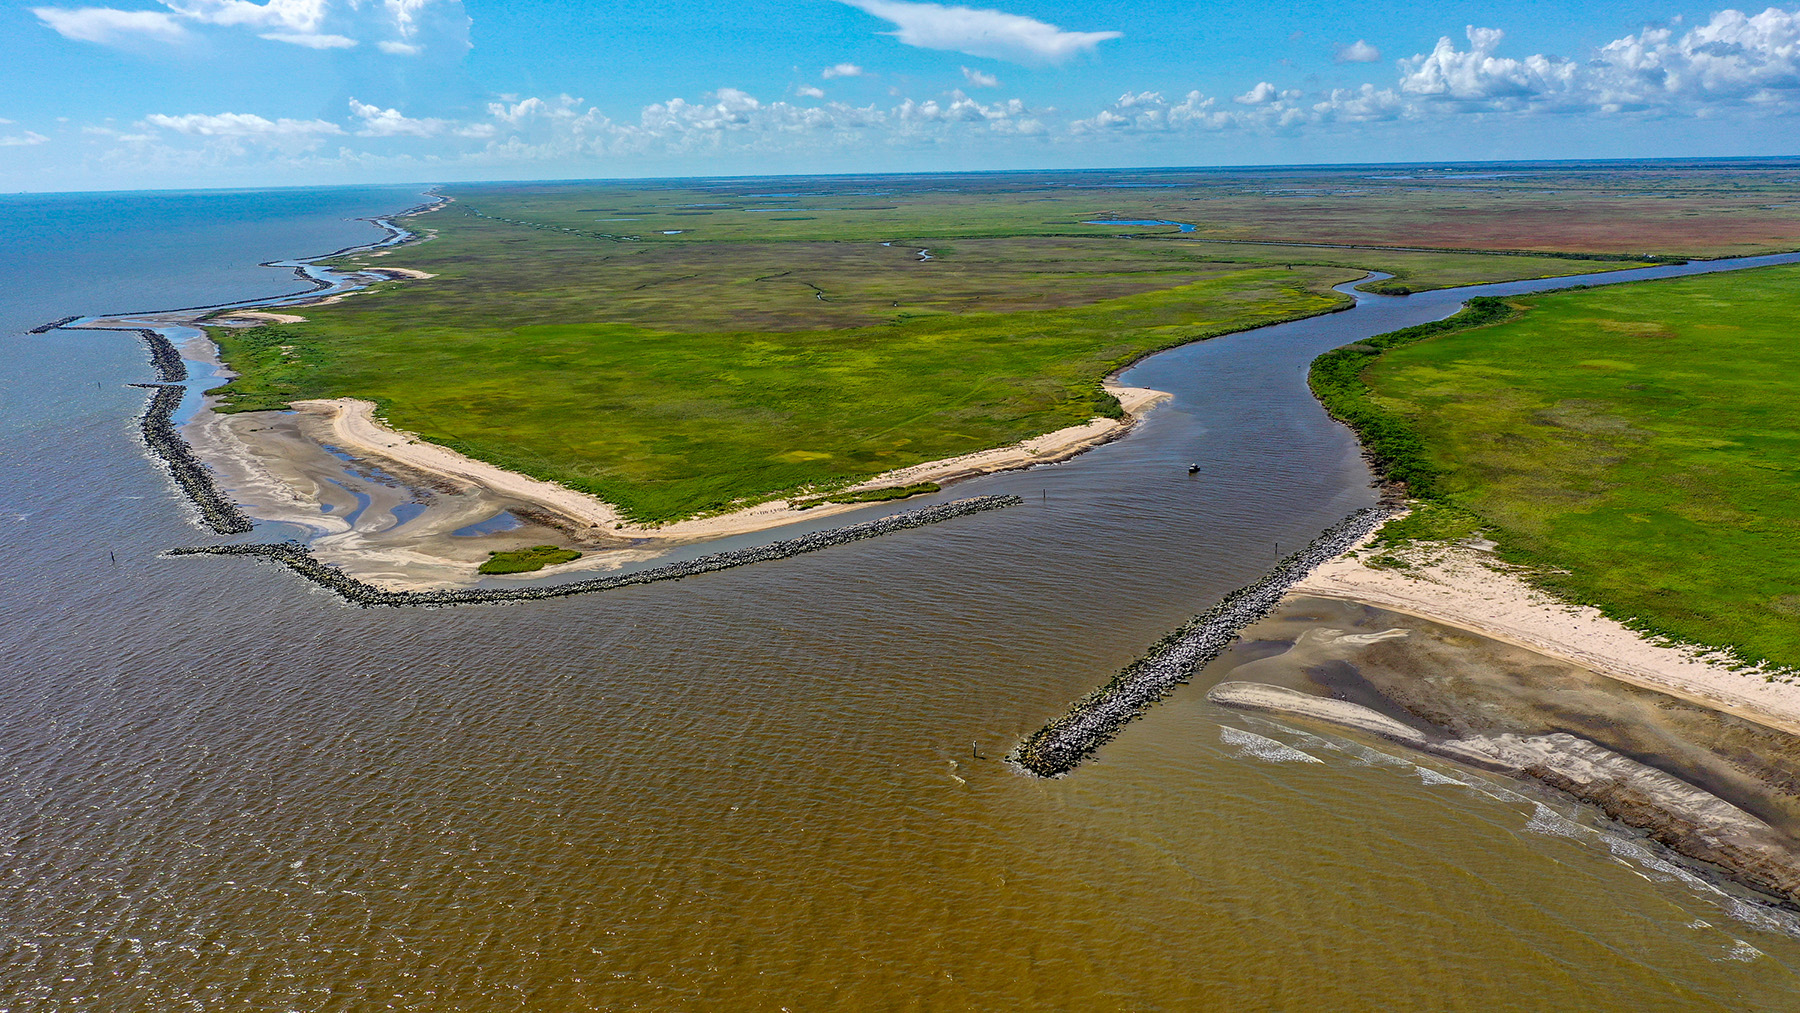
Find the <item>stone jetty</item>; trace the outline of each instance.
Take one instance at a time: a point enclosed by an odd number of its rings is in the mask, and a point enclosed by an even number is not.
[[[195,506],[205,524],[220,535],[240,534],[252,530],[252,523],[236,505],[220,493],[208,468],[197,459],[189,443],[179,434],[173,422],[173,415],[183,399],[185,388],[174,384],[133,384],[153,392],[140,422],[143,439],[148,448],[168,469],[173,479]]]
[[[340,568],[317,560],[305,546],[297,542],[190,547],[171,550],[169,556],[251,556],[274,560],[358,606],[442,606],[551,599],[688,577],[756,563],[783,559],[835,546],[1022,503],[1020,496],[986,495],[933,505],[748,548],[723,551],[655,568],[555,585],[509,588],[461,588],[427,591],[397,591],[383,589],[351,577]]]
[[[1258,581],[1226,596],[1216,606],[1174,631],[1102,687],[1075,703],[1066,713],[1026,738],[1008,759],[1037,776],[1052,777],[1068,773],[1127,724],[1227,649],[1244,627],[1271,614],[1291,587],[1320,564],[1344,552],[1381,525],[1391,515],[1385,508],[1371,507],[1356,511],[1283,560]]]

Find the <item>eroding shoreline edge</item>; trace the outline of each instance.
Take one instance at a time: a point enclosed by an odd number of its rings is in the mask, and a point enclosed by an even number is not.
[[[1423,753],[1518,778],[1535,780],[1599,808],[1607,817],[1644,832],[1675,853],[1722,869],[1739,881],[1775,898],[1779,907],[1800,912],[1800,869],[1792,843],[1768,823],[1726,800],[1673,775],[1566,732],[1537,735],[1502,733],[1459,737],[1434,735],[1361,705],[1261,683],[1225,681],[1210,689],[1207,700],[1222,706],[1314,721],[1373,735]]]
[[[985,495],[925,507],[743,549],[728,550],[654,568],[557,585],[510,588],[464,588],[417,591],[387,590],[354,578],[340,568],[318,561],[304,545],[294,542],[271,544],[244,543],[171,549],[167,556],[249,556],[273,560],[357,606],[430,607],[552,599],[683,578],[756,563],[784,559],[818,550],[1023,503],[1017,495]]]
[[[1130,722],[1227,649],[1243,628],[1271,614],[1291,588],[1318,566],[1356,545],[1386,522],[1391,512],[1383,506],[1360,508],[1326,530],[1298,552],[1288,556],[1257,581],[1225,596],[1218,604],[1179,627],[1100,688],[1074,703],[1068,711],[1025,739],[1008,755],[1009,761],[1039,777],[1058,777],[1071,771]]]

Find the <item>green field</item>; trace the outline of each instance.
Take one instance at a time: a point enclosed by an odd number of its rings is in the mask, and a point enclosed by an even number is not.
[[[898,323],[849,329],[680,333],[617,323],[580,322],[488,327],[420,311],[431,290],[415,284],[383,287],[307,324],[219,333],[228,361],[245,375],[226,390],[229,409],[277,408],[293,398],[350,395],[376,400],[393,424],[478,458],[599,495],[639,521],[665,521],[809,487],[828,488],[908,465],[1003,445],[1119,410],[1099,378],[1148,351],[1347,304],[1329,285],[1355,276],[1332,268],[1220,269],[1201,281],[1075,308],[995,314],[928,315]]]
[[[515,574],[539,571],[548,566],[569,562],[582,557],[582,552],[560,548],[554,545],[541,545],[519,550],[489,552],[489,558],[478,567],[478,573],[489,575]]]
[[[1675,176],[1667,172],[1557,170],[1554,198],[1541,179],[1421,179],[1347,171],[1069,173],[457,186],[450,206],[415,220],[430,241],[339,260],[344,266],[408,267],[437,277],[376,285],[334,304],[305,308],[308,323],[214,333],[238,378],[223,390],[223,411],[278,409],[297,398],[353,396],[376,401],[393,424],[483,460],[600,495],[637,521],[657,523],[796,493],[816,496],[893,468],[1003,445],[1119,410],[1099,386],[1104,375],[1152,350],[1347,305],[1330,287],[1372,269],[1393,272],[1396,291],[1629,267],[1631,251],[1676,256],[1715,249],[1718,215],[1732,212],[1736,235],[1765,246],[1800,234],[1800,216],[1770,204],[1762,169]],[[1522,243],[1509,222],[1548,209],[1564,227],[1539,243]],[[1194,222],[1196,231],[1085,222],[1129,218]],[[1284,235],[1320,245],[1275,245]],[[1368,242],[1436,248],[1377,249]]]
[[[1744,658],[1800,668],[1800,409],[1797,404],[1800,268],[1784,267],[1702,277],[1625,285],[1508,300],[1521,311],[1503,322],[1402,343],[1378,357],[1336,352],[1339,363],[1365,362],[1371,414],[1404,424],[1386,429],[1386,449],[1428,502],[1416,532],[1445,535],[1480,524],[1499,542],[1504,558],[1530,566],[1543,586],[1651,631],[1696,643],[1734,648]],[[1332,369],[1326,358],[1314,370],[1315,389]]]

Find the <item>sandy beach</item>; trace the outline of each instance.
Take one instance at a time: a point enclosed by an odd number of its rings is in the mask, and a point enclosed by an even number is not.
[[[487,552],[552,542],[584,551],[582,559],[555,567],[555,573],[607,570],[653,558],[673,547],[865,510],[870,503],[823,504],[802,510],[780,499],[717,515],[651,527],[631,522],[606,501],[561,485],[499,468],[392,428],[379,419],[373,402],[344,399],[294,401],[292,412],[200,413],[185,428],[186,437],[232,497],[258,517],[313,529],[314,554],[365,581],[391,590],[422,590],[471,584]],[[983,474],[1064,460],[1119,436],[1168,395],[1160,391],[1108,385],[1127,411],[1125,419],[1098,418],[1009,446],[916,465],[874,477],[850,488],[860,490],[931,481],[945,484]],[[523,522],[487,534],[469,535],[469,529],[505,511]],[[424,504],[423,511],[401,521],[409,503]]]
[[[292,409],[323,421],[334,444],[352,454],[479,486],[541,507],[579,527],[623,538],[673,545],[756,531],[866,508],[869,503],[824,504],[801,510],[784,498],[725,513],[654,526],[632,523],[613,506],[596,497],[557,484],[509,471],[391,428],[377,417],[375,404],[354,398],[295,401]],[[1162,391],[1108,385],[1108,391],[1118,397],[1127,414],[1123,420],[1100,417],[1012,445],[915,465],[885,473],[848,487],[853,491],[932,482],[945,484],[975,476],[1063,460],[1122,435],[1149,410],[1169,396]]]
[[[1337,598],[1367,604],[1462,629],[1567,661],[1620,681],[1661,692],[1795,734],[1800,734],[1800,686],[1766,679],[1761,671],[1732,669],[1724,660],[1697,649],[1657,644],[1593,608],[1568,604],[1536,589],[1489,554],[1477,548],[1433,546],[1398,552],[1413,564],[1408,570],[1375,569],[1359,559],[1355,550],[1323,564],[1293,588],[1293,594]]]

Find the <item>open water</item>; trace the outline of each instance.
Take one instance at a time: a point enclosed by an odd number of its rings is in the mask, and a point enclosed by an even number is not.
[[[1450,312],[1454,296],[1371,301],[1355,312],[1205,342],[1153,358],[1126,379],[1177,393],[1132,436],[1067,464],[963,484],[955,493],[1019,492],[1027,505],[760,566],[561,601],[434,610],[354,610],[278,568],[241,560],[161,559],[160,549],[207,540],[133,435],[149,364],[132,334],[20,332],[59,316],[223,301],[286,291],[292,278],[254,265],[379,236],[355,218],[416,204],[414,189],[0,198],[0,757],[0,1010],[56,1010],[1527,1010],[1788,1010],[1800,1005],[1800,947],[1785,916],[1739,900],[1554,795],[1212,707],[1198,684],[1179,691],[1065,780],[1032,780],[996,758],[1169,630],[1372,496],[1353,444],[1304,394],[1304,363],[1348,337]]]

